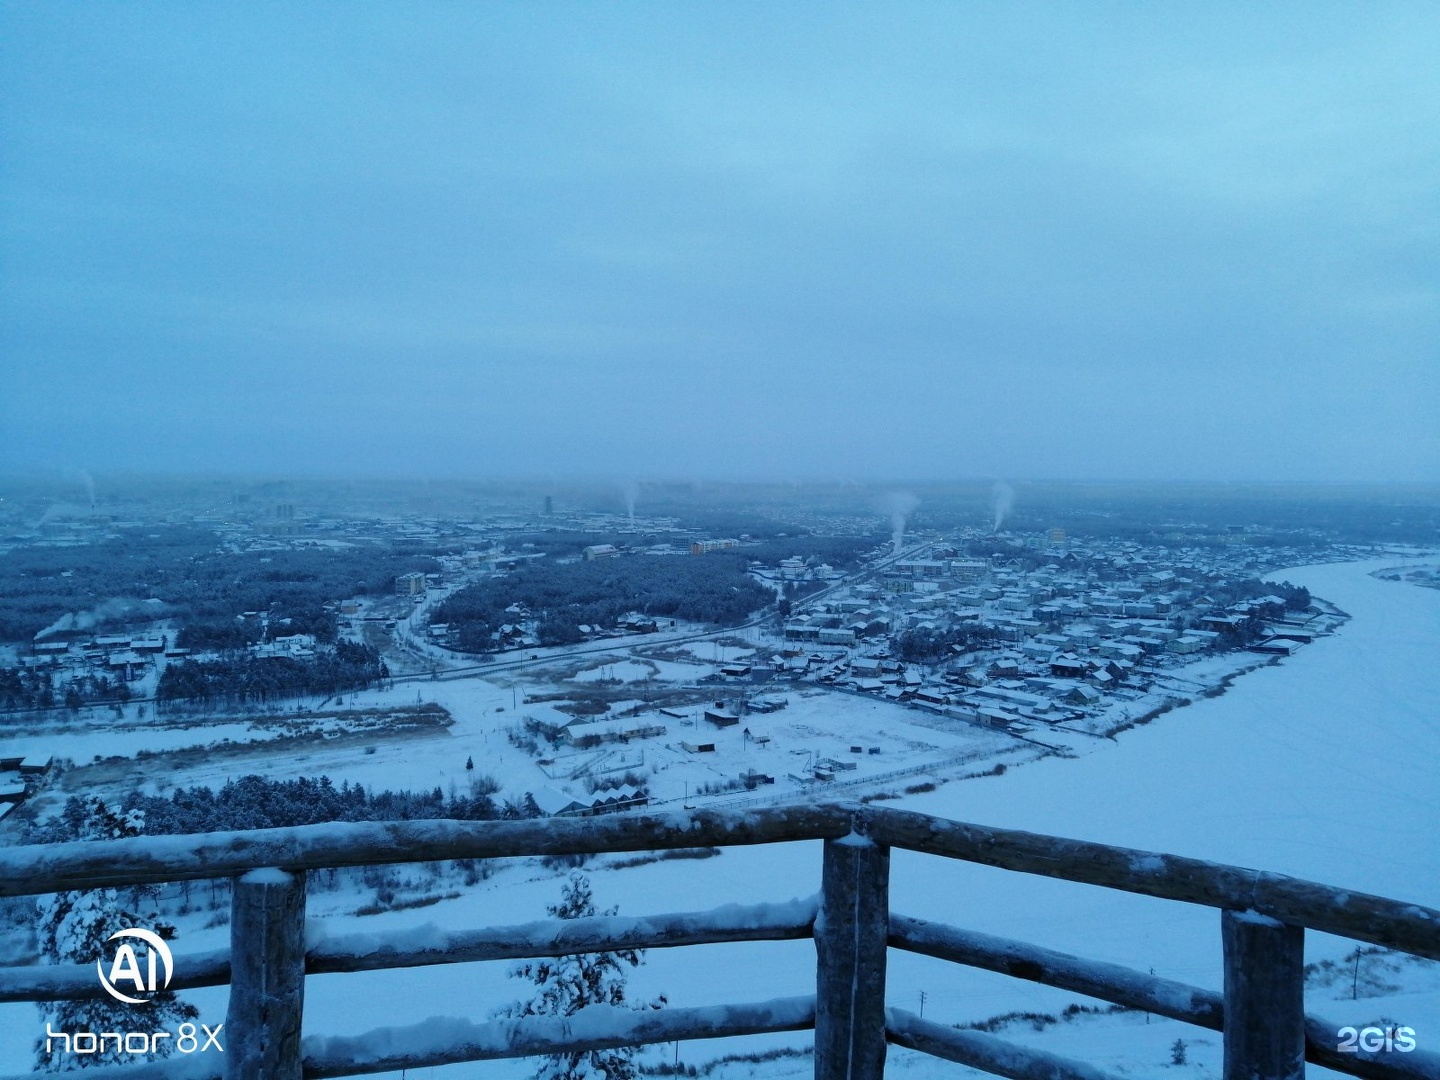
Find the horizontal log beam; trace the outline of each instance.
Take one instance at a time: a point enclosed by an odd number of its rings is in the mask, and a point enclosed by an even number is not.
[[[96,999],[107,996],[100,982],[94,965],[43,965],[0,967],[0,1002],[10,1002]],[[169,990],[179,990],[228,984],[230,980],[230,952],[227,948],[206,953],[177,957]]]
[[[1021,942],[892,914],[890,940],[892,947],[1032,981],[1215,1030],[1223,1030],[1223,997],[1218,993],[1138,972],[1120,965],[1090,960]]]
[[[634,917],[602,916],[540,922],[470,931],[444,931],[431,925],[389,934],[353,934],[318,939],[307,951],[306,974],[359,971],[467,962],[523,959],[619,949],[660,948],[747,941],[804,939],[811,936],[818,906],[818,897],[778,904],[726,905],[709,911]]]
[[[1282,922],[1369,942],[1432,959],[1440,959],[1440,910],[1280,875],[1178,856],[945,820],[914,812],[871,807],[873,839],[892,846],[1022,872],[1225,909],[1252,910]]]
[[[1440,1053],[1418,1049],[1408,1052],[1369,1052],[1361,1050],[1355,1053],[1337,1051],[1339,1025],[1308,1014],[1305,1019],[1306,1061],[1339,1072],[1374,1080],[1440,1080]]]
[[[533,1017],[477,1023],[465,1019],[435,1018],[409,1027],[380,1029],[356,1037],[309,1037],[304,1044],[304,1075],[306,1080],[359,1075],[464,1062],[567,1053],[670,1041],[718,1038],[810,1029],[814,1026],[815,1000],[809,996],[750,1004],[700,1008],[637,1011],[597,1004],[568,1017]]]
[[[657,814],[617,814],[594,818],[480,822],[442,820],[327,824],[300,827],[14,847],[0,852],[0,896],[30,895],[73,889],[84,889],[231,876],[259,867],[304,870],[346,866],[537,855],[559,855],[756,844],[836,838],[851,831],[851,809],[843,806],[797,805],[738,811],[706,810]]]
[[[0,852],[0,896],[225,876],[263,865],[302,869],[448,859],[551,855],[831,839],[847,834],[853,813],[862,812],[872,820],[871,833],[879,843],[998,867],[1221,908],[1253,910],[1283,921],[1440,960],[1440,910],[1269,873],[1164,854],[951,821],[889,808],[830,805],[773,807],[737,812],[720,810],[576,819],[484,823],[447,821],[334,824],[281,829],[19,847]]]
[[[890,941],[892,947],[1032,981],[1217,1031],[1223,1031],[1224,1003],[1220,993],[1139,972],[1119,965],[1089,960],[1020,942],[892,914]],[[1336,1050],[1338,1025],[1314,1016],[1306,1016],[1306,1061],[1367,1080],[1440,1080],[1440,1055],[1418,1050],[1407,1053],[1344,1053]]]
[[[148,1062],[130,1064],[92,1067],[63,1074],[93,1080],[225,1080],[225,1055],[211,1052],[186,1055],[178,1054]],[[0,1077],[0,1080],[35,1080],[37,1073],[31,1072]]]
[[[886,1013],[887,1038],[892,1043],[1014,1080],[1120,1080],[1117,1074],[1109,1073],[1087,1064],[1046,1052],[1019,1046],[980,1032],[964,1031],[922,1019],[904,1010],[888,1009]]]
[[[1311,1016],[1307,1018],[1307,1061],[1344,1073],[1374,1080],[1437,1080],[1440,1076],[1440,1055],[1421,1050],[1406,1053],[1342,1053],[1335,1049],[1339,1025]],[[222,1080],[223,1061],[217,1058],[205,1059],[197,1055],[190,1058],[173,1057],[152,1063],[95,1068],[86,1071],[86,1080]],[[892,1042],[928,1053],[934,1053],[929,1044],[900,1028],[892,1026],[887,1031]],[[4,1080],[28,1080],[29,1074],[0,1078]],[[896,1009],[887,1012],[887,1024],[893,1026]],[[908,1013],[913,1026],[928,1023]],[[947,1033],[955,1030],[933,1025]],[[973,1045],[968,1032],[963,1040]]]
[[[520,959],[622,949],[676,947],[720,943],[806,939],[811,936],[818,907],[818,897],[773,904],[725,905],[709,911],[634,917],[602,916],[453,932],[430,925],[388,934],[354,934],[319,938],[306,952],[305,974],[366,971],[456,963]],[[0,1002],[97,999],[106,996],[92,965],[32,965],[0,968]],[[203,954],[176,957],[170,989],[178,990],[227,984],[230,980],[230,952],[226,949]]]

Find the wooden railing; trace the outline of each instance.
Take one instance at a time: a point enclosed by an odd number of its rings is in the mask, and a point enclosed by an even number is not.
[[[823,805],[565,820],[476,823],[445,821],[351,824],[14,848],[0,852],[0,896],[234,876],[230,950],[178,958],[171,990],[230,983],[225,1054],[162,1059],[146,1066],[87,1070],[88,1078],[271,1080],[350,1076],[459,1062],[813,1028],[816,1080],[882,1080],[887,1044],[897,1044],[1020,1080],[1094,1080],[1107,1074],[1091,1066],[885,1007],[886,950],[897,948],[1018,977],[1224,1032],[1224,1080],[1301,1080],[1306,1060],[1348,1074],[1380,1080],[1440,1079],[1440,1056],[1428,1051],[1340,1053],[1336,1026],[1304,1013],[1303,935],[1306,927],[1440,960],[1440,911],[1278,875],[1174,856],[955,822],[910,812],[855,805]],[[761,844],[823,840],[821,892],[812,900],[633,918],[599,917],[420,935],[327,937],[307,947],[304,936],[306,870],[406,862]],[[640,1012],[596,1005],[568,1018],[540,1017],[486,1022],[446,1020],[440,1037],[429,1024],[354,1037],[301,1037],[305,975],[723,942],[811,938],[816,942],[816,995],[740,1005]],[[888,858],[892,847],[1218,908],[1224,963],[1224,994],[1034,946],[891,913]],[[0,968],[0,1001],[83,999],[104,993],[91,966]]]

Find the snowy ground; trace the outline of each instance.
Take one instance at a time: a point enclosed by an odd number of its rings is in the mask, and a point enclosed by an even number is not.
[[[765,696],[787,700],[787,707],[771,714],[752,714],[736,727],[718,728],[703,719],[704,709],[748,689],[744,684],[716,683],[691,693],[678,718],[651,710],[647,718],[667,729],[662,736],[588,750],[545,751],[555,764],[540,767],[532,755],[513,746],[506,733],[530,717],[566,722],[552,702],[527,703],[526,694],[601,689],[612,695],[610,716],[645,704],[640,695],[665,694],[716,672],[710,664],[631,658],[621,653],[527,672],[510,687],[478,678],[423,680],[351,695],[343,705],[357,720],[261,717],[247,723],[221,714],[190,719],[136,718],[133,706],[123,722],[100,710],[56,733],[34,732],[4,741],[6,753],[46,753],[84,765],[99,756],[123,755],[127,760],[68,772],[55,789],[31,801],[36,810],[49,812],[78,790],[116,798],[134,786],[160,792],[194,784],[216,787],[246,772],[277,778],[320,774],[378,789],[464,791],[477,775],[493,776],[501,785],[501,798],[518,798],[545,785],[583,798],[590,779],[631,771],[645,775],[654,802],[679,804],[685,800],[787,800],[818,789],[808,770],[821,761],[837,760],[835,793],[851,792],[858,786],[897,791],[939,775],[1032,756],[1044,748],[1005,735],[868,696],[833,692],[809,683],[766,689]],[[395,731],[373,721],[373,713],[436,704],[449,713],[449,726]],[[751,771],[775,778],[775,784],[714,795]],[[714,745],[714,752],[690,753],[684,743]],[[1051,745],[1068,741],[1046,733]],[[595,762],[591,774],[572,775]]]
[[[1440,907],[1440,788],[1433,780],[1440,752],[1439,592],[1369,576],[1392,561],[1290,569],[1273,576],[1305,585],[1354,617],[1336,634],[1238,680],[1226,694],[1171,712],[1114,740],[1085,739],[1090,751],[1074,760],[1049,758],[891,803],[951,817],[1173,852],[1268,869]],[[891,899],[897,911],[1025,940],[1212,988],[1220,986],[1219,926],[1215,911],[897,852]],[[605,858],[590,867],[597,903],[637,914],[808,896],[819,887],[818,845],[786,845],[607,871]],[[308,979],[306,1031],[339,1034],[451,1014],[480,1018],[525,992],[501,963]],[[812,990],[813,946],[801,941],[654,951],[630,981],[635,998],[665,992],[674,1006],[757,1000]],[[1041,1034],[1020,1023],[1002,1035],[1127,1072],[1154,1074],[1165,1067],[1175,1038],[1187,1041],[1190,1066],[1169,1071],[1198,1076],[1219,1075],[1219,1036],[1169,1021],[1126,1015],[1054,1024]],[[465,754],[476,750],[477,768],[507,769],[509,747],[490,733],[515,713],[511,689],[468,681],[423,684],[421,695],[452,711],[454,753],[416,763],[350,759],[348,778],[393,788],[461,782]],[[358,897],[321,896],[314,907],[325,929],[379,931],[431,923],[452,928],[529,921],[559,898],[556,874],[522,860],[459,896],[422,909],[375,916],[352,915]],[[915,1010],[924,991],[927,1019],[971,1023],[1015,1010],[1057,1014],[1077,996],[892,951],[888,995],[891,1004]],[[1440,1049],[1440,978],[1415,966],[1390,980],[1406,990],[1352,1001],[1347,979],[1312,989],[1309,1011],[1357,1027],[1384,1015],[1415,1028],[1421,1048]],[[940,742],[945,732],[905,727],[901,708],[841,694],[799,699],[769,720],[873,740]],[[0,1072],[28,1069],[28,1037],[40,1026],[34,1006],[0,1006]],[[803,1034],[682,1046],[680,1060],[694,1062],[808,1041]],[[410,1076],[510,1078],[529,1073],[523,1061],[411,1070]],[[808,1057],[722,1067],[717,1076],[809,1074]],[[892,1050],[896,1075],[954,1076],[956,1066]],[[177,953],[223,946],[226,929],[185,926]],[[1337,959],[1354,947],[1348,941],[1310,934],[1307,960]],[[206,1021],[222,1019],[226,990],[190,993]],[[741,756],[789,754],[779,745],[767,751],[741,748]],[[413,704],[415,686],[389,692]],[[650,1052],[670,1061],[674,1046]]]
[[[754,656],[754,648],[749,646],[723,645],[713,641],[687,643],[682,648],[698,659],[720,663],[726,663],[749,660]]]
[[[237,742],[268,738],[273,734],[247,720],[219,721],[199,727],[187,722],[174,724],[142,723],[132,720],[118,721],[96,713],[95,717],[64,724],[58,728],[25,728],[21,734],[9,734],[0,745],[6,755],[51,755],[81,764],[100,756],[122,753],[132,755],[138,752],[154,753],[204,745],[228,739]]]
[[[652,666],[631,661],[620,661],[615,663],[602,663],[586,671],[579,672],[572,678],[576,681],[618,680],[624,683],[654,678],[657,670]]]

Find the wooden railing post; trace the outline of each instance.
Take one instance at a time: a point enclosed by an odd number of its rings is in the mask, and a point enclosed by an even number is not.
[[[886,953],[889,925],[889,849],[864,834],[864,822],[857,816],[854,831],[844,837],[824,842],[821,904],[815,927],[817,959],[817,985],[814,1062],[816,1080],[882,1080],[886,1053],[885,1000]]]
[[[305,874],[263,868],[245,873],[234,880],[231,929],[231,989],[225,1028],[226,1080],[301,1080],[301,1026],[303,1006],[305,937]]]
[[[1224,958],[1224,1080],[1305,1080],[1305,1041],[1303,928],[1288,925],[1256,913],[1227,910],[1221,911]]]

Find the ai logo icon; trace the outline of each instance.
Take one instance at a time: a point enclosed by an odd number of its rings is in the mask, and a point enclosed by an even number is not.
[[[144,928],[131,928],[118,931],[109,937],[107,944],[120,939],[136,938],[148,945],[145,969],[143,973],[133,945],[125,940],[116,948],[108,976],[105,971],[103,958],[97,961],[97,970],[102,986],[109,995],[121,1002],[138,1005],[147,1004],[156,992],[168,987],[172,977],[173,959],[169,947],[159,935]],[[142,997],[132,996],[122,991],[120,984],[134,987],[135,993],[149,995]],[[163,983],[157,984],[157,957],[163,968]]]

